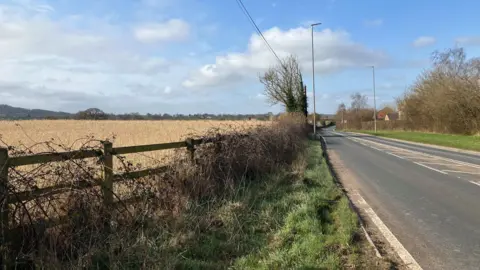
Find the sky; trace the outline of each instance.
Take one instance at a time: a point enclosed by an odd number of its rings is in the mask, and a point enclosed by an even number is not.
[[[95,106],[109,113],[252,113],[281,112],[282,106],[269,104],[263,94],[263,86],[258,79],[259,75],[278,62],[257,34],[234,0],[0,0],[0,103],[13,106],[75,112]],[[431,52],[458,46],[464,47],[469,57],[480,56],[480,35],[478,31],[480,2],[473,0],[440,1],[422,0],[385,1],[381,0],[242,0],[272,47],[281,58],[294,54],[301,66],[311,105],[313,96],[312,92],[311,23],[322,22],[314,28],[316,112],[334,113],[340,102],[348,104],[352,93],[359,92],[368,96],[369,103],[373,105],[372,69],[368,66],[375,66],[377,107],[394,102],[430,63]]]

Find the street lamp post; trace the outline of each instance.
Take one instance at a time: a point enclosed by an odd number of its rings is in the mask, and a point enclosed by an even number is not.
[[[372,68],[372,73],[373,85],[374,103],[374,131],[376,134],[377,130],[377,120],[376,105],[376,101],[375,78],[375,66],[371,66]]]
[[[311,24],[311,28],[312,46],[312,77],[313,105],[313,131],[315,137],[316,135],[316,108],[315,89],[315,69],[314,50],[314,26],[320,25],[322,23],[313,23],[315,24]]]

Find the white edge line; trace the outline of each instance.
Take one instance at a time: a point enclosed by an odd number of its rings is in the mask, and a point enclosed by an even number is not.
[[[405,158],[398,155],[394,154],[390,152],[384,152],[390,155],[394,156],[401,159],[405,159]]]
[[[430,162],[425,162],[423,161],[420,163],[425,164],[435,165],[448,166],[465,166],[461,164],[450,164],[446,163]]]
[[[418,162],[412,162],[418,165],[429,169],[446,175],[449,174],[445,172],[431,167]]]
[[[409,252],[405,248],[383,222],[374,211],[363,198],[359,193],[358,195],[361,199],[361,203],[365,205],[364,209],[367,214],[372,221],[377,227],[399,256],[408,268],[415,270],[422,270],[421,266],[420,266]]]
[[[445,172],[458,173],[465,174],[480,175],[480,173],[472,172],[457,171],[453,170],[444,170]]]
[[[480,187],[480,183],[479,183],[472,181],[468,181],[471,183]]]

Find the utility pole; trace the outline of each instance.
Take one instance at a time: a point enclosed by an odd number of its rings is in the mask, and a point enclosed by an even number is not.
[[[313,129],[314,137],[316,134],[316,108],[315,89],[315,69],[314,50],[314,26],[322,24],[320,23],[313,23],[315,24],[311,24],[311,29],[312,49],[312,79],[313,103],[314,110],[313,117]]]
[[[342,128],[344,124],[344,109],[342,109]]]
[[[308,106],[307,93],[307,87],[308,86],[304,85],[304,98],[303,96],[304,100],[304,106],[305,106],[303,114],[304,113],[305,113],[306,118],[306,122],[308,125],[308,108],[307,104]]]
[[[376,101],[375,78],[375,66],[371,66],[372,68],[373,84],[374,102],[374,131],[376,134],[377,130],[377,118],[376,105]]]

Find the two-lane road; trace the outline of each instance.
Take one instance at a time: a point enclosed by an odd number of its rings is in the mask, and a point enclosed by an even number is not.
[[[405,248],[424,269],[480,269],[480,156],[465,154],[405,143],[395,142],[369,136],[360,136],[330,131],[322,132],[330,151],[332,151],[353,174],[358,185],[359,192]]]

